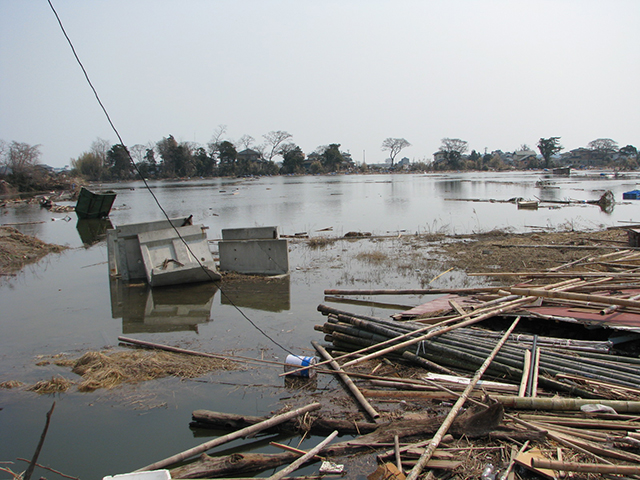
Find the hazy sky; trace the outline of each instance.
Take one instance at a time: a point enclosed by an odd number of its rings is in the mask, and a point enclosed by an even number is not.
[[[534,147],[540,137],[559,136],[566,150],[603,137],[640,147],[640,0],[517,1],[411,0],[52,0],[87,72],[127,145],[153,143],[171,134],[179,141],[209,142],[217,125],[226,124],[230,141],[251,134],[259,143],[269,130],[286,130],[307,154],[320,145],[339,143],[357,162],[382,163],[386,156],[380,147],[385,137],[403,137],[413,144],[400,154],[416,161],[431,157],[446,136],[468,141],[470,149],[511,151],[526,143]],[[46,0],[0,0],[0,140],[41,144],[42,162],[61,167],[87,150],[98,136],[116,144],[116,139],[83,76]]]

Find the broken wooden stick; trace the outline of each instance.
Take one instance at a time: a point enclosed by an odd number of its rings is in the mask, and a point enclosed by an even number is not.
[[[531,466],[535,468],[542,468],[560,471],[568,471],[588,473],[612,474],[625,475],[636,475],[640,474],[640,466],[630,465],[589,464],[585,463],[567,462],[537,458],[531,458]]]
[[[49,426],[51,417],[55,407],[55,401],[54,401],[51,408],[46,415],[46,420],[45,425],[38,444],[34,453],[34,455],[29,465],[24,474],[24,480],[29,480],[36,466],[38,457],[39,455],[45,440]]]
[[[503,345],[508,340],[509,336],[518,324],[520,317],[517,317],[494,348],[489,356],[478,370],[463,393],[458,399],[454,405],[438,431],[434,436],[422,455],[407,477],[407,480],[416,480],[424,468],[436,449],[460,410],[462,408],[468,397]]]
[[[342,369],[340,366],[327,351],[327,350],[315,341],[310,342],[316,350],[324,359],[329,361],[329,365],[335,370],[337,374],[346,386],[370,417],[376,422],[378,422],[380,418],[380,414],[376,411],[362,394],[358,388],[347,374]]]
[[[311,411],[317,410],[321,408],[321,403],[313,403],[304,407],[278,415],[257,424],[242,429],[207,442],[137,470],[134,472],[139,472],[159,469],[206,451],[212,448],[242,437],[259,432]]]
[[[337,436],[339,432],[336,430],[326,438],[315,447],[309,451],[301,457],[280,471],[273,475],[268,478],[268,480],[280,480],[286,475],[296,470],[306,462],[312,458]]]

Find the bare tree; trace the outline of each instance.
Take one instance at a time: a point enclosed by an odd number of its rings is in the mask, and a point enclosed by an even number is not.
[[[599,138],[588,143],[588,148],[602,152],[606,152],[610,153],[618,151],[618,143],[610,138]]]
[[[212,158],[217,158],[220,150],[220,145],[227,130],[227,125],[220,124],[213,132],[212,137],[210,141],[207,145],[209,153]]]
[[[14,141],[8,146],[6,154],[6,163],[11,169],[14,175],[24,174],[37,164],[39,163],[40,154],[40,145],[31,145]]]
[[[108,167],[107,153],[111,147],[109,140],[103,139],[98,137],[93,143],[92,141],[90,152],[96,155],[100,161],[102,166],[106,168]]]
[[[136,164],[137,164],[143,161],[148,147],[144,145],[140,144],[136,144],[130,147],[129,146],[129,151],[131,154]]]
[[[249,149],[251,145],[255,142],[255,140],[252,136],[244,134],[237,142],[237,144],[245,149]]]
[[[391,167],[393,167],[395,159],[402,149],[403,149],[412,145],[404,138],[393,138],[389,137],[384,140],[381,147],[382,151],[389,151],[389,156],[391,160]]]
[[[271,161],[275,155],[277,155],[279,150],[279,146],[284,142],[292,138],[291,134],[285,131],[271,131],[266,134],[262,135],[266,142],[266,146],[265,150],[269,150],[266,156],[267,161]]]

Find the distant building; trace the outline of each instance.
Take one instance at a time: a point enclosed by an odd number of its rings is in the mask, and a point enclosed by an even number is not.
[[[514,152],[513,153],[512,158],[515,163],[521,163],[532,159],[533,158],[537,158],[537,154],[535,151],[531,150],[518,150]]]
[[[561,154],[560,159],[562,164],[567,165],[577,165],[586,166],[586,167],[599,165],[601,162],[600,153],[591,149],[581,147]]]
[[[532,166],[537,167],[537,153],[532,150],[515,150],[511,156],[511,160],[513,164],[517,168],[531,168]]]
[[[247,148],[247,149],[237,153],[237,160],[239,161],[256,162],[262,160],[262,154],[255,150]]]
[[[436,151],[433,155],[434,159],[434,165],[436,165],[446,161],[447,159],[447,153],[441,150],[437,152]]]
[[[405,157],[403,157],[400,161],[396,162],[399,167],[408,167],[410,164],[411,163],[409,158]]]

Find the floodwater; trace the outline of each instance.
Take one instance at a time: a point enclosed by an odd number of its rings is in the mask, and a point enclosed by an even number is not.
[[[380,249],[376,239],[337,243],[315,251],[302,242],[290,241],[291,276],[268,282],[238,282],[229,286],[227,299],[213,284],[151,289],[145,285],[125,286],[108,279],[106,243],[95,236],[110,224],[104,222],[78,223],[74,214],[56,214],[28,205],[1,211],[0,223],[24,223],[17,228],[48,242],[69,245],[69,250],[27,267],[15,277],[0,278],[0,381],[17,380],[30,384],[59,374],[74,381],[79,378],[66,368],[37,364],[42,357],[63,353],[79,357],[83,352],[117,345],[119,335],[209,352],[233,351],[241,355],[283,361],[287,352],[264,336],[246,317],[289,352],[312,354],[311,340],[322,340],[323,335],[312,327],[325,321],[316,310],[326,288],[418,288],[423,284],[420,270],[378,270],[355,259],[353,252]],[[637,189],[638,177],[610,178],[597,172],[550,178],[551,184],[543,188],[535,186],[542,173],[502,173],[293,177],[230,180],[222,179],[149,183],[159,202],[170,217],[193,215],[195,224],[206,224],[210,241],[219,238],[223,228],[277,225],[281,234],[342,235],[350,231],[370,232],[375,236],[405,236],[417,233],[473,233],[499,228],[523,233],[538,228],[586,229],[640,223],[637,202],[622,200],[622,192]],[[267,416],[295,394],[278,375],[280,368],[262,367],[212,374],[193,380],[165,379],[90,393],[69,392],[53,396],[41,396],[20,389],[0,390],[0,461],[14,461],[13,471],[23,471],[27,464],[16,459],[32,457],[53,400],[57,403],[39,463],[85,480],[130,471],[197,445],[216,432],[192,431],[188,426],[193,409],[205,409]],[[115,189],[118,195],[109,221],[114,225],[162,219],[163,214],[141,182],[103,186]],[[514,204],[498,202],[514,197],[588,201],[597,199],[610,189],[619,203],[608,213],[596,206],[583,204],[519,211]],[[348,306],[349,310],[384,316],[393,313],[382,308]],[[261,451],[276,451],[267,445],[272,436],[246,440]],[[420,303],[425,297],[388,298],[384,300],[408,305]],[[308,394],[310,402],[335,380],[320,378],[317,392]],[[237,441],[213,452],[232,450],[245,442]],[[307,439],[301,448],[317,443],[317,439]],[[449,281],[445,275],[432,285]],[[50,479],[58,475],[38,471]],[[297,439],[279,440],[297,445]]]

